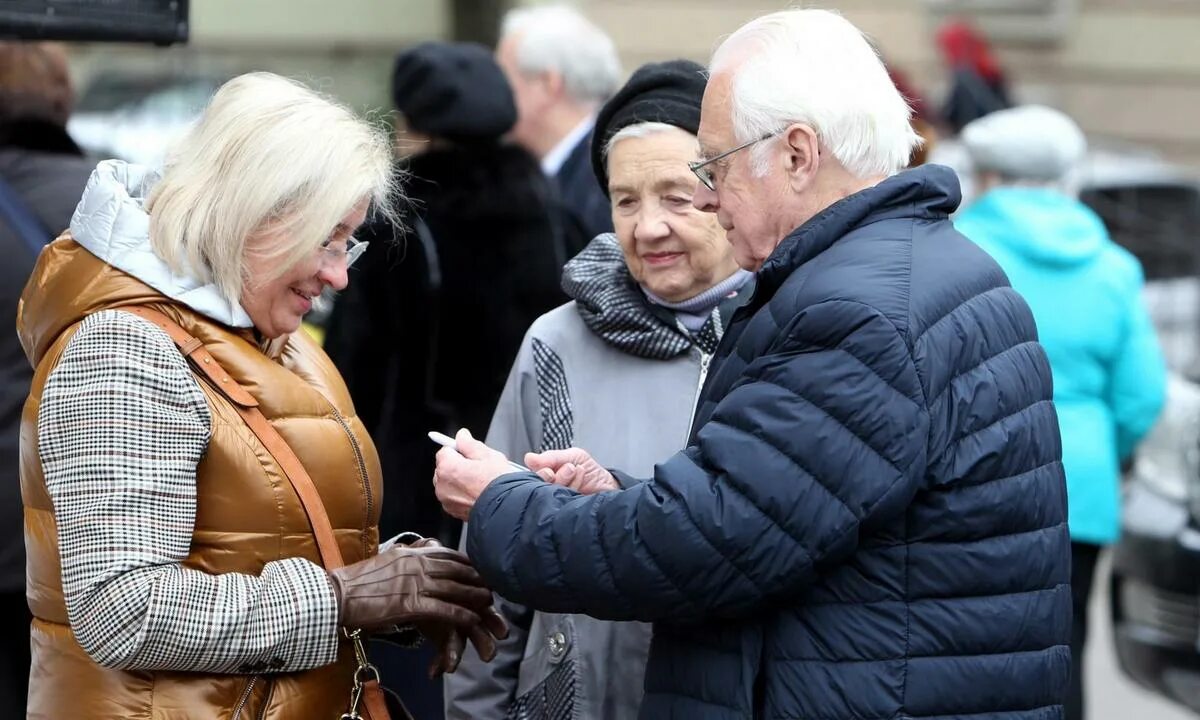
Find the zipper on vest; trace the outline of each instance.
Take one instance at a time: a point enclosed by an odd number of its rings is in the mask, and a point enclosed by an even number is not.
[[[334,415],[349,439],[355,456],[356,462],[366,499],[366,508],[364,516],[362,537],[364,557],[369,556],[369,549],[367,545],[367,530],[373,507],[373,497],[370,485],[370,481],[365,467],[365,463],[360,446],[346,421],[337,409],[330,403]]]
[[[256,675],[251,677],[240,697],[236,705],[232,716],[233,720],[242,720],[242,713],[260,677]]]
[[[267,685],[262,706],[256,716],[256,720],[265,720],[273,696],[273,692],[276,685],[275,678],[272,677],[266,680]]]

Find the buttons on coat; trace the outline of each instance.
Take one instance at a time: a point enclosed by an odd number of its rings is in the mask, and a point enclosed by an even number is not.
[[[554,661],[560,660],[565,654],[568,647],[568,643],[567,636],[561,631],[555,631],[548,636],[547,641],[548,648]]]

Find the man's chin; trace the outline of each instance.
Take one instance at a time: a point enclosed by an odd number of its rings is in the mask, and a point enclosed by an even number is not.
[[[751,272],[757,272],[761,267],[764,261],[744,252],[739,248],[735,249],[734,260],[741,269]]]

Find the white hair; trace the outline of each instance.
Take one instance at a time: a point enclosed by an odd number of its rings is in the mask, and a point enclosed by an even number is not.
[[[637,138],[642,138],[669,131],[680,131],[691,134],[688,130],[667,123],[646,121],[627,126],[612,135],[606,143],[603,151],[603,155],[606,162],[614,147],[622,140]]]
[[[577,102],[603,103],[615,92],[621,82],[621,69],[614,43],[606,33],[575,10],[567,6],[552,5],[513,9],[506,14],[502,24],[501,37],[517,36],[516,61],[522,74],[531,75],[551,71],[562,74],[566,93]]]
[[[259,231],[277,231],[288,241],[267,251],[278,278],[324,243],[344,216],[365,199],[370,200],[376,212],[392,218],[395,194],[389,133],[358,117],[346,107],[294,81],[264,71],[234,77],[217,91],[197,124],[172,148],[162,176],[145,203],[150,217],[150,238],[154,251],[174,272],[214,283],[228,301],[239,301],[247,281],[244,261],[247,239]],[[273,278],[252,278],[257,283]]]
[[[922,141],[910,125],[911,109],[889,77],[881,59],[861,31],[835,11],[808,9],[776,12],[751,21],[732,34],[716,49],[709,67],[713,77],[725,70],[732,71],[732,122],[737,141],[745,143],[782,130],[792,122],[812,126],[821,144],[851,173],[860,178],[894,174],[908,165],[911,153]],[[763,175],[768,150],[764,142],[754,148],[755,172]]]

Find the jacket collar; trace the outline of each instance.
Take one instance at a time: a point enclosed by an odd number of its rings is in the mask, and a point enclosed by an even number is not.
[[[925,165],[890,177],[876,185],[849,196],[826,208],[783,239],[764,263],[758,274],[758,291],[770,295],[798,268],[830,247],[854,229],[886,219],[903,218],[938,220],[948,218],[961,202],[961,192],[956,174],[948,167],[937,165]]]
[[[224,325],[237,328],[251,328],[252,322],[240,303],[229,302],[211,282],[199,278],[193,273],[177,275],[153,252],[149,237],[149,218],[143,203],[159,177],[157,173],[142,167],[114,160],[107,160],[99,164],[89,180],[71,223],[71,235],[76,242],[104,262],[134,277],[168,297]]]
[[[0,123],[0,147],[21,149],[27,151],[83,157],[84,153],[61,125],[50,121],[33,118],[16,118]]]

